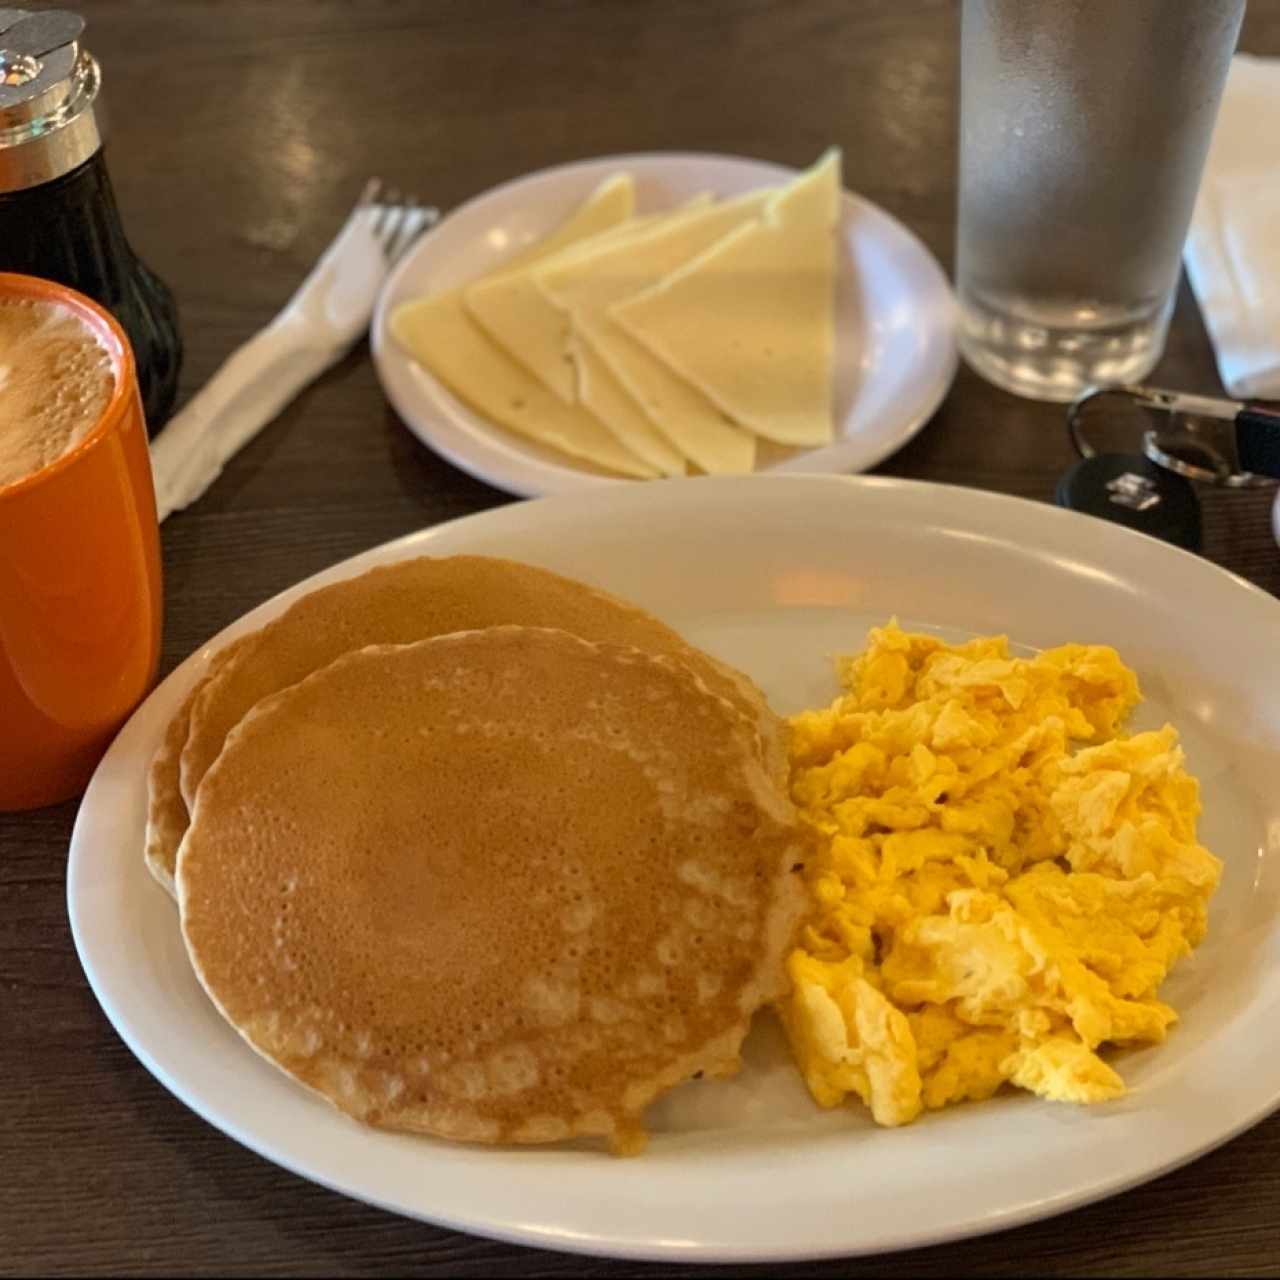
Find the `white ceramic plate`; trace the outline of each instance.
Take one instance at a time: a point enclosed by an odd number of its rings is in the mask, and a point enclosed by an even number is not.
[[[463,204],[429,233],[394,271],[380,295],[371,326],[371,349],[384,391],[410,430],[424,443],[463,470],[513,494],[535,496],[627,482],[505,431],[466,406],[398,346],[388,332],[388,315],[400,302],[476,279],[552,228],[606,176],[624,169],[635,175],[638,212],[672,208],[704,190],[722,197],[789,180],[795,171],[760,161],[718,155],[659,153],[607,157],[547,170],[500,186]],[[957,364],[952,290],[936,261],[915,236],[885,212],[860,197],[845,194],[840,225],[836,306],[835,443],[821,449],[797,451],[762,445],[760,471],[846,473],[868,469],[910,440],[936,410],[951,384]]]
[[[1048,1215],[1139,1183],[1226,1140],[1280,1104],[1280,680],[1280,602],[1198,558],[1093,518],[977,491],[882,479],[792,476],[687,481],[673,486],[636,485],[514,505],[426,530],[348,561],[252,611],[177,669],[135,714],[107,754],[82,803],[70,850],[67,899],[77,948],[95,994],[126,1043],[163,1085],[229,1136],[304,1177],[396,1212],[530,1245],[631,1257],[704,1260],[765,1260],[873,1252],[952,1239]],[[1203,788],[1202,838],[1226,860],[1205,945],[1179,967],[1165,990],[1183,1016],[1163,1047],[1124,1054],[1117,1063],[1133,1089],[1124,1100],[1086,1110],[1014,1095],[929,1115],[904,1130],[876,1130],[859,1110],[820,1112],[808,1099],[767,1016],[748,1039],[748,1067],[732,1082],[685,1084],[650,1109],[651,1149],[639,1159],[616,1160],[590,1148],[485,1149],[361,1129],[259,1059],[218,1016],[191,975],[173,905],[142,865],[146,766],[169,718],[217,645],[269,619],[306,588],[405,556],[464,552],[512,555],[634,598],[709,650],[751,672],[783,713],[828,700],[835,692],[827,655],[860,647],[866,626],[890,616],[951,632],[1006,631],[1018,642],[1041,647],[1068,640],[1113,642],[1138,671],[1148,700],[1138,726],[1174,719]]]

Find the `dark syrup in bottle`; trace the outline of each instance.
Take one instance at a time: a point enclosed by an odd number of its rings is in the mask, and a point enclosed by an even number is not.
[[[152,434],[168,419],[174,404],[182,352],[175,300],[166,285],[139,259],[126,241],[101,149],[94,156],[58,179],[21,193],[0,194],[0,269],[39,276],[63,283],[98,301],[120,321],[133,347],[148,428]]]
[[[170,290],[136,255],[125,236],[106,164],[94,109],[100,82],[97,64],[76,42],[84,22],[66,11],[31,13],[0,9],[0,270],[40,276],[73,287],[102,304],[118,318],[133,347],[148,429],[154,435],[173,411],[182,352],[176,305]]]

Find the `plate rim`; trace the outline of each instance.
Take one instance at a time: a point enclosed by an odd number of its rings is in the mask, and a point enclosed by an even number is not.
[[[378,294],[370,326],[370,349],[380,388],[406,430],[423,445],[475,479],[521,497],[539,497],[594,488],[635,485],[636,481],[580,468],[570,463],[526,453],[525,443],[496,424],[488,424],[483,438],[428,397],[458,400],[447,387],[396,349],[387,326],[391,300],[419,257],[454,219],[472,215],[488,203],[508,200],[524,186],[534,187],[579,173],[624,167],[723,165],[751,170],[768,178],[792,178],[804,171],[780,162],[731,153],[673,150],[652,150],[585,157],[548,166],[504,180],[463,200],[429,229],[391,271]],[[905,446],[922,430],[944,402],[959,370],[958,315],[953,287],[939,261],[915,230],[868,197],[841,187],[841,208],[872,220],[876,235],[896,238],[930,282],[920,299],[944,312],[945,320],[931,323],[932,338],[941,344],[937,366],[917,407],[871,447],[861,451],[856,462],[806,469],[808,457],[840,448],[842,440],[816,450],[803,451],[758,474],[862,474]],[[426,387],[423,402],[404,396],[391,369],[399,362]],[[485,460],[488,454],[496,455],[489,466]],[[482,418],[463,405],[466,414]]]
[[[1247,1131],[1280,1107],[1280,1081],[1232,1125],[1159,1164],[1041,1200],[994,1211],[959,1225],[941,1225],[859,1245],[845,1241],[732,1248],[721,1243],[636,1241],[586,1234],[568,1239],[553,1227],[492,1222],[481,1214],[428,1213],[313,1170],[223,1114],[226,1105],[195,1095],[167,1071],[133,1030],[130,1017],[103,987],[81,928],[77,891],[84,868],[88,800],[96,785],[111,786],[103,761],[76,815],[67,865],[67,910],[76,952],[91,989],[112,1027],[147,1071],[184,1105],[234,1141],[305,1180],[397,1215],[519,1245],[618,1259],[700,1263],[781,1262],[878,1255],[972,1238],[1048,1218],[1117,1195],[1191,1162]],[[792,487],[819,485],[915,496],[921,500],[941,489],[964,495],[963,501],[986,507],[1031,511],[1066,528],[1091,528],[1102,540],[1136,548],[1134,538],[1201,575],[1216,578],[1271,610],[1280,635],[1280,600],[1244,578],[1197,555],[1132,530],[1017,496],[926,481],[882,477],[799,475],[784,478],[759,476],[704,478],[697,481],[705,486]],[[432,541],[470,523],[516,521],[525,510],[598,501],[600,495],[575,494],[505,505],[414,531],[352,555],[288,587],[239,616],[180,662],[139,706],[129,724],[156,698],[176,704],[216,645],[282,610],[293,597],[325,581],[336,580],[374,564],[418,553],[430,554]],[[647,486],[632,486],[625,500],[646,503]]]

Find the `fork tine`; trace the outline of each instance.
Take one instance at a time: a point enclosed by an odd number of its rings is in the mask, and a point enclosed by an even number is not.
[[[389,187],[382,195],[373,223],[373,230],[376,237],[385,244],[387,236],[399,210],[401,197],[397,187]]]
[[[420,234],[439,219],[438,209],[423,207],[416,195],[402,195],[398,187],[386,187],[376,175],[367,181],[357,203],[357,208],[372,208],[373,215],[370,227],[388,261],[394,263]]]
[[[396,261],[408,246],[425,228],[431,220],[431,213],[422,207],[416,196],[409,196],[405,205],[405,216],[395,235],[386,246],[387,255],[392,262]]]
[[[388,206],[388,219],[378,233],[384,255],[390,260],[393,256],[393,248],[401,232],[409,211],[403,203],[398,203]]]

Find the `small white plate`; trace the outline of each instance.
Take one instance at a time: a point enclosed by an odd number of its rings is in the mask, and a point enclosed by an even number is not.
[[[425,444],[468,473],[519,496],[535,496],[627,482],[513,434],[471,410],[398,346],[387,329],[390,312],[401,302],[476,279],[555,227],[605,176],[625,169],[635,176],[639,213],[671,208],[705,190],[721,198],[791,179],[794,170],[761,161],[708,154],[657,153],[607,157],[550,169],[502,185],[465,203],[429,232],[392,273],[377,302],[371,328],[371,350],[384,391],[410,430]],[[835,443],[804,452],[763,445],[758,471],[844,473],[867,470],[907,442],[933,414],[951,385],[957,364],[953,294],[938,264],[917,238],[887,213],[859,196],[845,194],[839,231],[836,297]]]
[[[875,1252],[948,1240],[1044,1217],[1142,1182],[1227,1140],[1280,1104],[1280,687],[1280,602],[1203,560],[1106,522],[1031,502],[956,488],[874,478],[786,476],[689,480],[673,486],[633,485],[508,506],[424,531],[346,561],[254,610],[181,665],[137,711],[106,755],[81,805],[70,848],[67,906],[80,959],[102,1007],[134,1054],[178,1098],[237,1141],[304,1177],[394,1212],[531,1245],[627,1257],[720,1261],[773,1260]],[[862,1110],[820,1111],[809,1099],[768,1015],[752,1030],[743,1072],[731,1082],[691,1082],[665,1096],[645,1116],[654,1138],[643,1157],[622,1161],[585,1147],[511,1149],[462,1146],[361,1128],[261,1060],[217,1014],[189,969],[173,904],[143,867],[147,764],[177,706],[220,644],[269,620],[305,589],[407,556],[464,552],[503,555],[542,565],[636,600],[714,654],[750,672],[782,713],[826,702],[836,691],[828,656],[860,647],[867,627],[897,613],[904,623],[967,633],[1001,631],[1032,647],[1072,640],[1113,643],[1138,672],[1146,697],[1136,726],[1175,722],[1203,791],[1202,839],[1226,861],[1205,944],[1179,966],[1163,991],[1182,1016],[1163,1046],[1116,1056],[1132,1092],[1120,1101],[1083,1110],[1016,1094],[928,1115],[906,1129],[876,1130]]]

